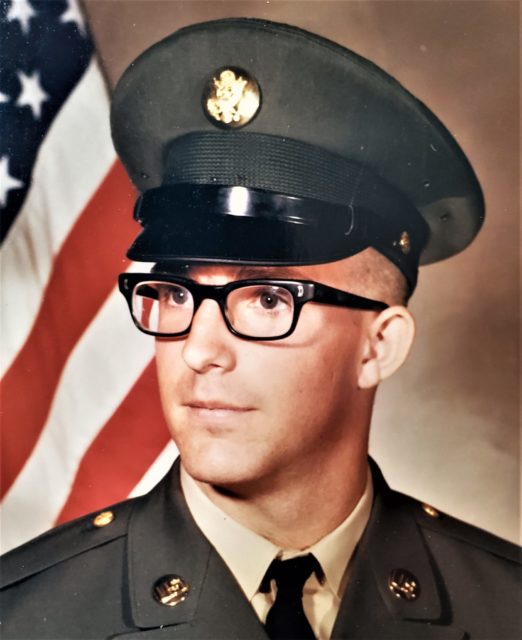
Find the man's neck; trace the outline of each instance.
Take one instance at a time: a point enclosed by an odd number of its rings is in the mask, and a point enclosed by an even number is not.
[[[365,445],[358,451],[351,449],[348,455],[335,461],[325,459],[323,464],[318,464],[311,474],[291,481],[279,481],[277,485],[264,486],[262,490],[238,491],[233,488],[222,488],[213,486],[207,483],[196,481],[201,489],[213,503],[235,520],[282,548],[298,550],[308,548],[336,528],[353,510],[365,490],[367,479],[367,450]]]

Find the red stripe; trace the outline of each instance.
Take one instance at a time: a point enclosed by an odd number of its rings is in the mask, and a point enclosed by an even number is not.
[[[148,366],[122,403],[91,444],[80,465],[68,498],[57,519],[58,524],[126,498],[169,441],[169,436],[162,413],[159,396],[154,361]]]
[[[115,285],[117,273],[125,269],[129,263],[123,257],[138,228],[131,215],[135,192],[121,164],[116,162],[81,214],[57,256],[35,323],[26,342],[3,379],[2,402],[3,406],[2,429],[2,443],[1,496],[7,491],[29,456],[44,426],[61,372],[72,349]]]

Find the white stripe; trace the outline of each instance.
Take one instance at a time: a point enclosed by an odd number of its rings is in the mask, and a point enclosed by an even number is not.
[[[58,386],[46,425],[33,451],[3,501],[1,518],[3,551],[11,548],[51,527],[67,499],[80,462],[93,440],[118,407],[153,356],[154,339],[137,331],[130,319],[124,299],[115,289],[76,345],[67,362]],[[131,270],[144,270],[145,264],[132,264]]]
[[[133,497],[145,494],[153,488],[167,473],[178,454],[178,451],[173,441],[170,441],[147,470],[141,479],[128,496]]]
[[[2,356],[0,366],[0,376],[6,371],[29,335],[40,306],[45,287],[49,279],[54,259],[82,211],[114,163],[116,157],[111,141],[109,125],[109,103],[106,89],[97,63],[93,60],[53,123],[42,145],[34,168],[32,185],[25,202],[5,241],[0,254],[2,266],[2,302],[0,321],[2,329]]]

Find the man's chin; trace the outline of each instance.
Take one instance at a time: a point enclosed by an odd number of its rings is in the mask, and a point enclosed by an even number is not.
[[[239,457],[237,452],[225,451],[214,451],[197,455],[181,452],[181,458],[184,469],[196,482],[205,484],[222,493],[243,493],[242,489],[255,486],[261,479],[262,473],[254,461],[248,462],[244,455]]]

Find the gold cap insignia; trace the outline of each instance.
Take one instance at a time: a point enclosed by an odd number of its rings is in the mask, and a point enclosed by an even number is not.
[[[259,86],[255,79],[242,69],[234,67],[228,67],[219,70],[213,75],[212,79],[208,82],[203,95],[203,109],[209,120],[217,126],[224,128],[239,128],[250,122],[255,116],[260,108],[261,94]]]
[[[398,598],[404,599],[408,601],[414,600],[418,597],[420,589],[417,578],[411,573],[402,569],[395,569],[390,575],[388,582],[388,586],[391,592]]]
[[[153,595],[157,602],[166,606],[173,607],[182,602],[187,598],[189,591],[189,586],[180,576],[174,575],[167,575],[157,580],[153,589]]]

